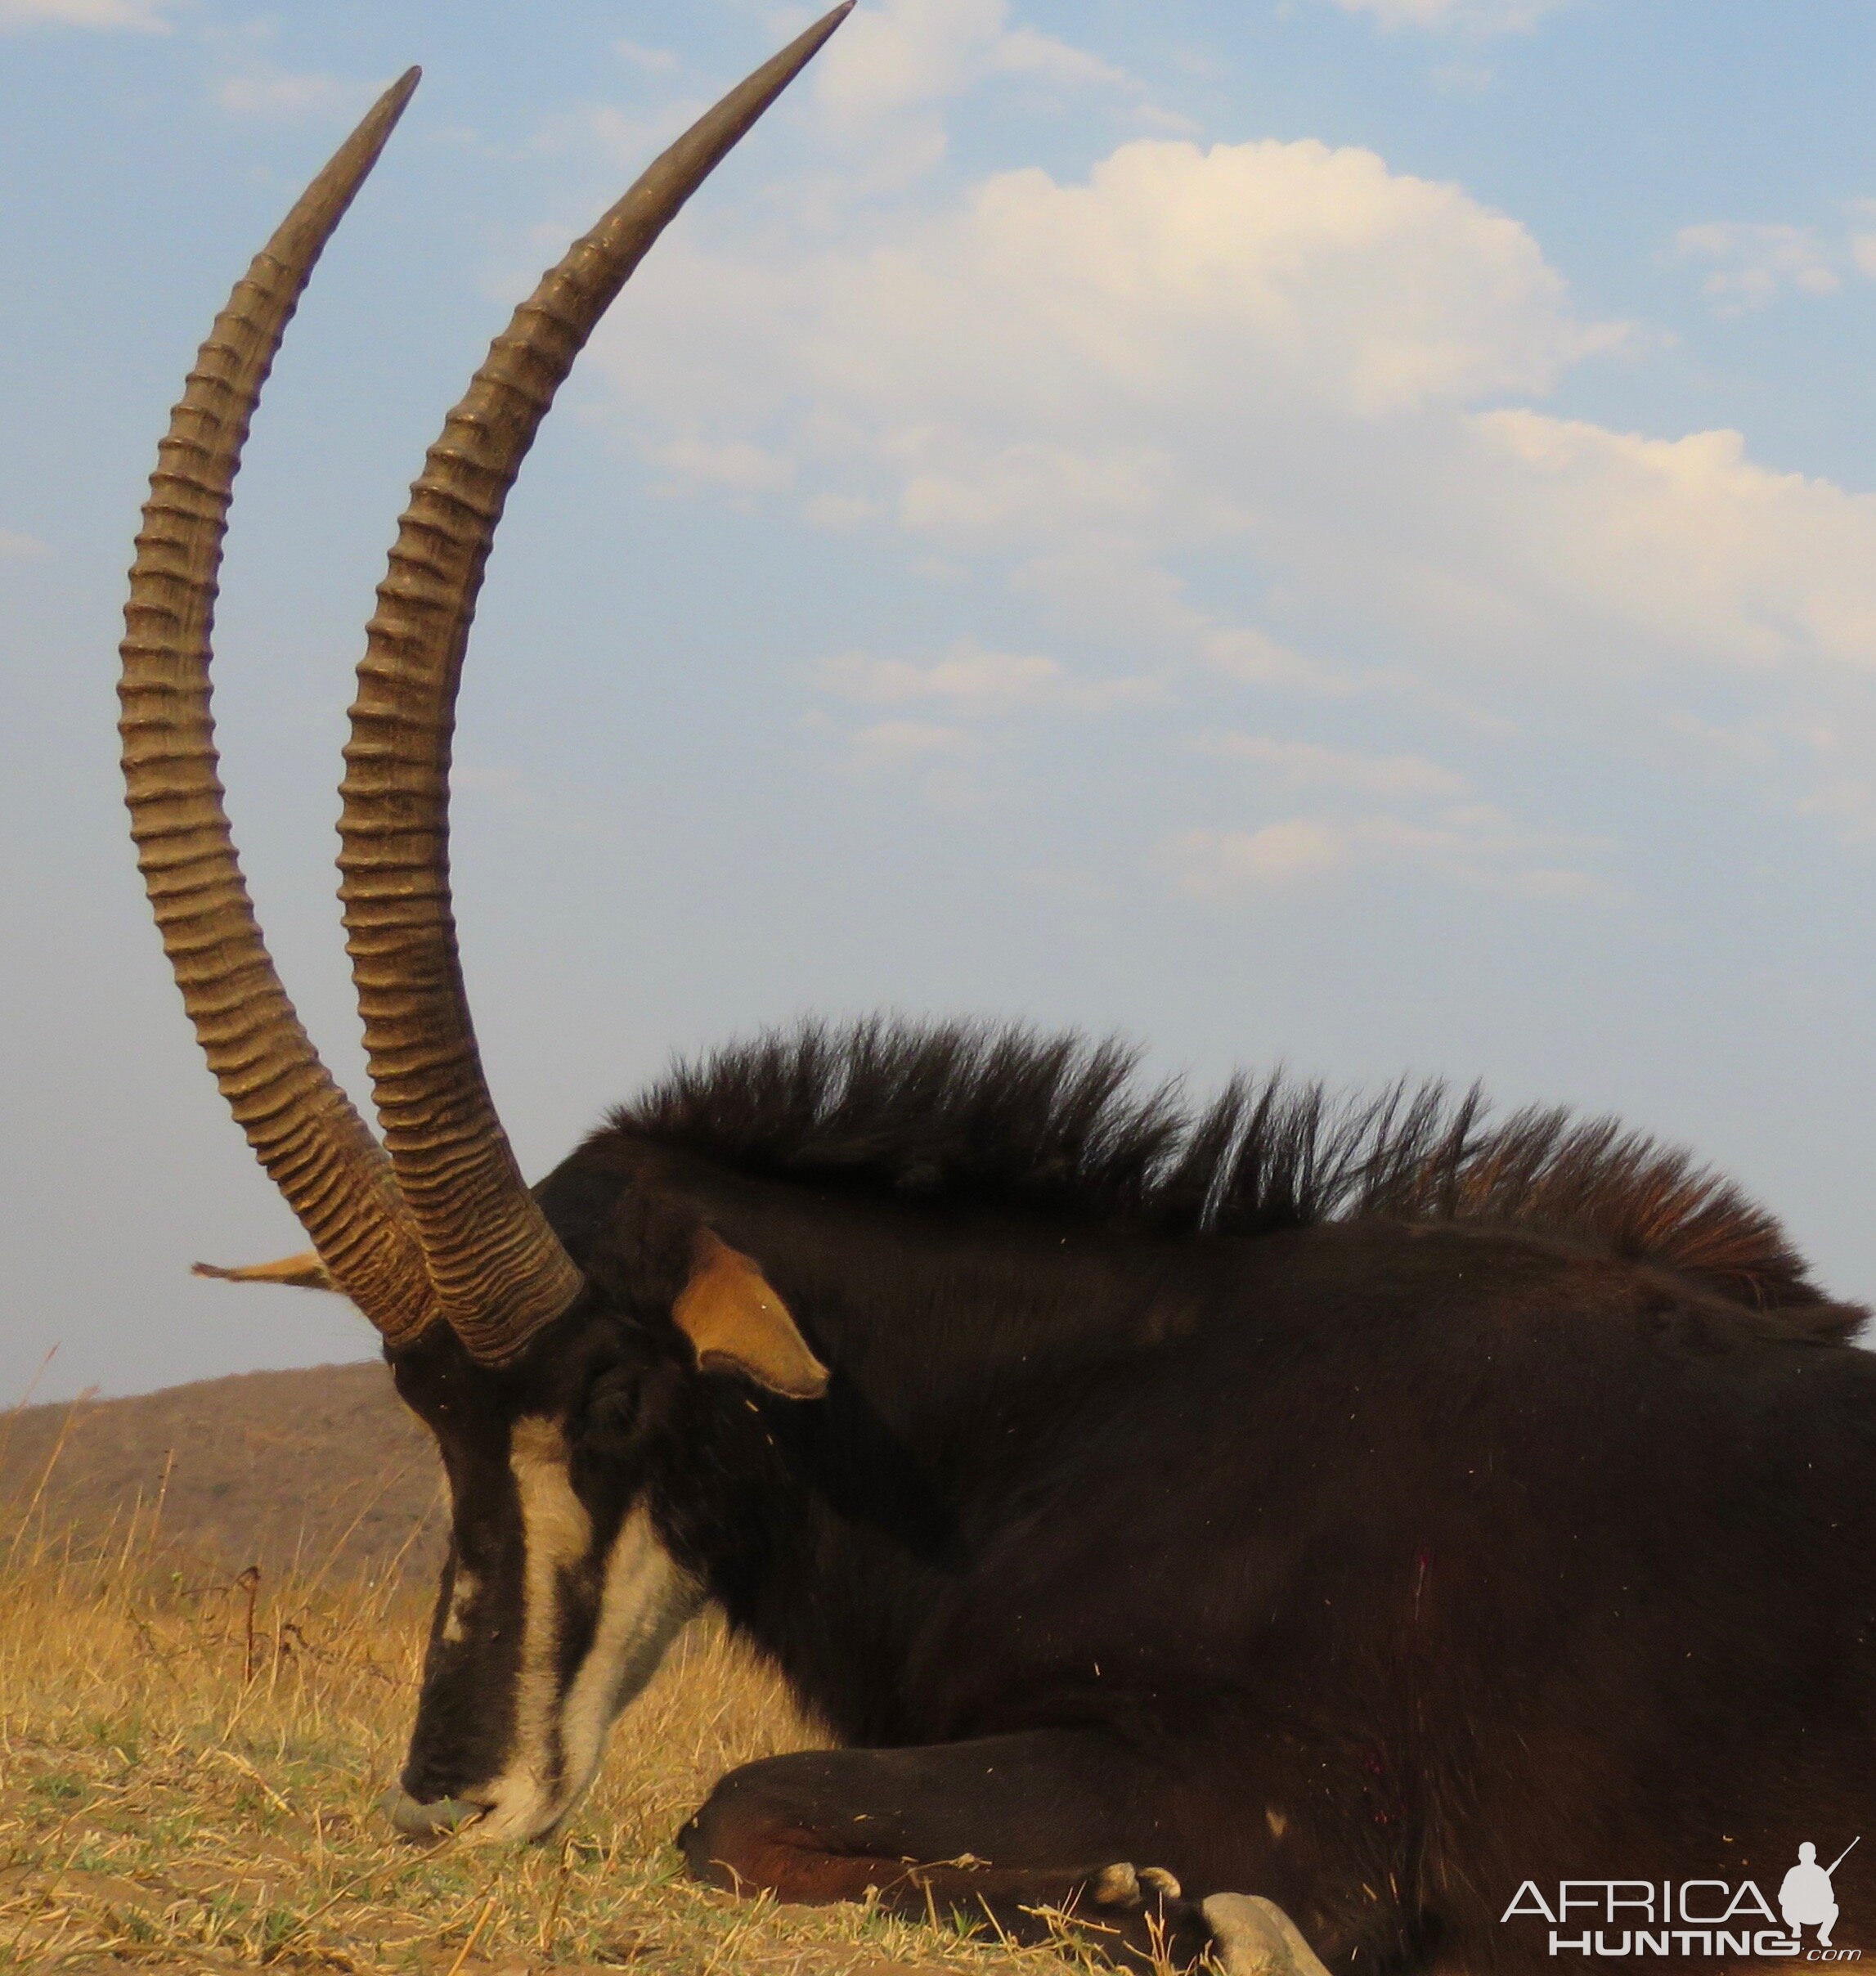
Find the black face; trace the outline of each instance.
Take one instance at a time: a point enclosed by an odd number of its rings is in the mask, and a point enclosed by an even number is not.
[[[392,1358],[398,1392],[438,1436],[452,1494],[451,1540],[431,1629],[421,1694],[396,1820],[405,1830],[433,1831],[471,1824],[477,1839],[536,1838],[554,1829],[591,1780],[613,1716],[641,1687],[700,1597],[694,1579],[671,1557],[646,1506],[646,1485],[660,1422],[671,1420],[683,1384],[698,1376],[645,1332],[589,1296],[549,1329],[514,1368],[478,1366],[450,1334],[438,1330]]]
[[[388,1356],[399,1393],[438,1437],[452,1493],[451,1541],[430,1633],[419,1710],[394,1821],[411,1833],[467,1827],[477,1839],[536,1838],[552,1830],[591,1781],[613,1717],[643,1686],[703,1595],[698,1572],[673,1554],[665,1519],[691,1516],[711,1462],[699,1453],[726,1430],[749,1432],[751,1385],[797,1399],[819,1395],[828,1378],[754,1260],[723,1243],[689,1205],[640,1170],[621,1171],[576,1156],[537,1190],[560,1238],[585,1273],[586,1290],[507,1367],[479,1364],[443,1325]]]

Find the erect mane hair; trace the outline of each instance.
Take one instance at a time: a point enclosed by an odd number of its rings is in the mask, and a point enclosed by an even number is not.
[[[1733,1300],[1829,1336],[1848,1336],[1865,1314],[1832,1301],[1814,1285],[1776,1219],[1690,1155],[1606,1119],[1577,1119],[1563,1108],[1529,1107],[1491,1123],[1480,1092],[1403,1081],[1367,1099],[1332,1098],[1320,1083],[1240,1073],[1208,1105],[1193,1107],[1176,1080],[1142,1085],[1135,1047],[1022,1026],[873,1018],[842,1027],[813,1020],[681,1063],[608,1121],[613,1131],[692,1152],[739,1171],[910,1201],[1009,1208],[1177,1235],[1249,1235],[1366,1218],[1494,1223],[1524,1227],[1670,1269]]]

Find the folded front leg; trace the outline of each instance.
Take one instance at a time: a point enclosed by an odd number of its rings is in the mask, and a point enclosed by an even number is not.
[[[1224,1940],[1160,1860],[1183,1844],[1168,1816],[1169,1783],[1117,1741],[1097,1731],[1044,1731],[926,1748],[811,1752],[766,1759],[729,1773],[678,1837],[692,1873],[719,1886],[806,1903],[873,1897],[891,1912],[963,1924],[1024,1944],[1044,1940],[1063,1919],[1120,1962],[1187,1967]],[[1268,1976],[1323,1976],[1313,1957],[1290,1970],[1272,1962]],[[1265,1976],[1259,1965],[1242,1964],[1245,1976]]]

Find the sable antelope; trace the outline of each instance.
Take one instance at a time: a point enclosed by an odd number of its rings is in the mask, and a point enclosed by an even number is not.
[[[338,1288],[377,1325],[400,1393],[437,1435],[454,1519],[397,1821],[406,1831],[531,1839],[563,1820],[595,1771],[610,1724],[705,1601],[770,1658],[844,1746],[748,1765],[724,1779],[679,1839],[698,1875],[795,1901],[879,1897],[918,1915],[936,1904],[1033,1938],[1043,1909],[1075,1911],[1122,1956],[1214,1949],[1236,1969],[1312,1965],[1465,1968],[1546,1959],[1542,1933],[1501,1918],[1525,1880],[1730,1881],[1876,1822],[1876,1362],[1846,1343],[1863,1314],[1818,1291],[1772,1219],[1684,1158],[1611,1127],[1529,1114],[1489,1127],[1475,1103],[1421,1091],[1336,1112],[1313,1090],[1239,1082],[1205,1110],[1133,1085],[1124,1051],[1011,1030],[890,1024],[774,1035],[672,1075],[528,1190],[485,1087],[458,963],[446,860],[452,710],[476,595],[508,487],[577,351],[659,230],[839,24],[843,6],[755,74],[668,150],[521,306],[428,456],[370,622],[343,784],[341,891],[383,1144],[321,1066],[275,973],[242,883],[218,784],[209,707],[210,613],[231,481],[257,393],[310,268],[411,94],[415,70],[386,95],[291,213],[218,318],[162,447],[132,577],[123,681],[124,767],[141,867],[189,1015],[236,1116],[314,1244],[308,1255],[227,1274]],[[1844,1885],[1846,1935],[1876,1920],[1868,1891]]]

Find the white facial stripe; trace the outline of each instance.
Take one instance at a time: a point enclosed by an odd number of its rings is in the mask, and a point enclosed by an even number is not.
[[[566,1443],[557,1421],[529,1416],[516,1421],[510,1439],[510,1466],[517,1483],[524,1542],[523,1634],[515,1696],[514,1740],[502,1776],[473,1796],[491,1803],[491,1812],[463,1835],[478,1842],[532,1836],[549,1828],[584,1790],[597,1767],[611,1720],[650,1678],[670,1641],[701,1603],[701,1591],[660,1544],[646,1511],[636,1507],[625,1518],[607,1556],[594,1640],[563,1695],[558,1677],[561,1574],[585,1559],[592,1544],[591,1521],[572,1486]]]
[[[470,1831],[478,1841],[527,1836],[550,1823],[556,1793],[554,1733],[558,1699],[555,1661],[559,1634],[558,1588],[560,1571],[579,1562],[590,1545],[590,1522],[572,1485],[565,1440],[558,1422],[543,1417],[523,1417],[510,1430],[509,1465],[517,1485],[523,1537],[523,1626],[514,1707],[514,1736],[504,1773],[474,1796],[488,1799],[492,1808]]]

